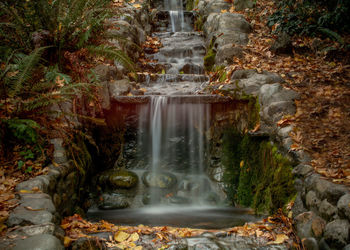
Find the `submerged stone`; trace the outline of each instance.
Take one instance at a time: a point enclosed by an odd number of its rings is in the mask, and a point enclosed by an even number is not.
[[[145,172],[142,177],[142,180],[145,185],[149,187],[165,189],[169,189],[173,187],[174,187],[177,182],[176,176],[168,172],[162,172],[158,173],[150,172]]]
[[[126,197],[120,194],[103,194],[102,197],[103,201],[98,205],[99,209],[107,210],[114,209],[121,209],[125,208],[129,206],[129,204]]]
[[[112,186],[116,188],[131,188],[136,186],[138,181],[138,176],[133,172],[126,170],[120,170],[115,172],[109,177],[109,181]]]

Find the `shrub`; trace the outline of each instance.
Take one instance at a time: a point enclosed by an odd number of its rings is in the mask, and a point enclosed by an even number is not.
[[[325,1],[323,0],[319,1],[313,0],[298,1],[288,0],[283,0],[278,2],[278,9],[274,14],[269,17],[268,25],[271,26],[278,24],[277,31],[283,31],[292,34],[299,34],[303,35],[305,34],[313,36],[316,35],[325,35],[337,40],[337,33],[350,32],[350,17],[348,13],[350,12],[350,1],[346,0]]]

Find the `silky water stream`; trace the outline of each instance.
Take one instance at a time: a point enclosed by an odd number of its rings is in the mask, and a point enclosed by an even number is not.
[[[164,27],[160,27],[153,35],[160,38],[163,46],[158,53],[147,55],[151,59],[156,59],[159,64],[164,64],[165,74],[160,74],[154,79],[146,78],[142,87],[147,89],[144,103],[131,105],[133,111],[135,128],[131,133],[131,139],[126,139],[123,155],[126,162],[124,166],[138,176],[138,184],[134,188],[126,190],[120,189],[109,191],[109,195],[127,198],[128,208],[118,209],[111,209],[91,207],[86,216],[93,219],[103,219],[117,224],[132,225],[166,225],[182,227],[205,228],[225,228],[237,225],[241,225],[248,221],[257,220],[248,209],[236,208],[225,205],[225,194],[222,187],[212,181],[208,174],[210,166],[210,130],[214,117],[213,107],[218,103],[217,98],[201,95],[201,90],[207,83],[207,78],[204,74],[203,65],[203,57],[205,53],[204,41],[200,33],[193,31],[191,21],[191,13],[184,13],[182,1],[166,0],[162,11],[167,13]],[[122,107],[118,112],[124,112]]]

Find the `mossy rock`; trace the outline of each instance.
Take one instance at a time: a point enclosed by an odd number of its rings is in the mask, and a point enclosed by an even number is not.
[[[138,182],[138,176],[133,172],[126,170],[106,170],[108,171],[103,172],[99,178],[99,181],[102,186],[107,186],[113,188],[121,188],[128,189],[132,188],[136,186]]]

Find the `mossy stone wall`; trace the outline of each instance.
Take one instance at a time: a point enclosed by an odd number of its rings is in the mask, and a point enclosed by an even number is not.
[[[294,178],[292,174],[292,163],[286,158],[278,152],[277,147],[273,145],[268,141],[260,137],[254,137],[231,130],[225,132],[223,139],[223,152],[222,163],[225,169],[224,176],[224,181],[228,198],[231,203],[247,207],[251,207],[259,214],[266,214],[275,212],[293,198],[295,194],[294,183]]]

